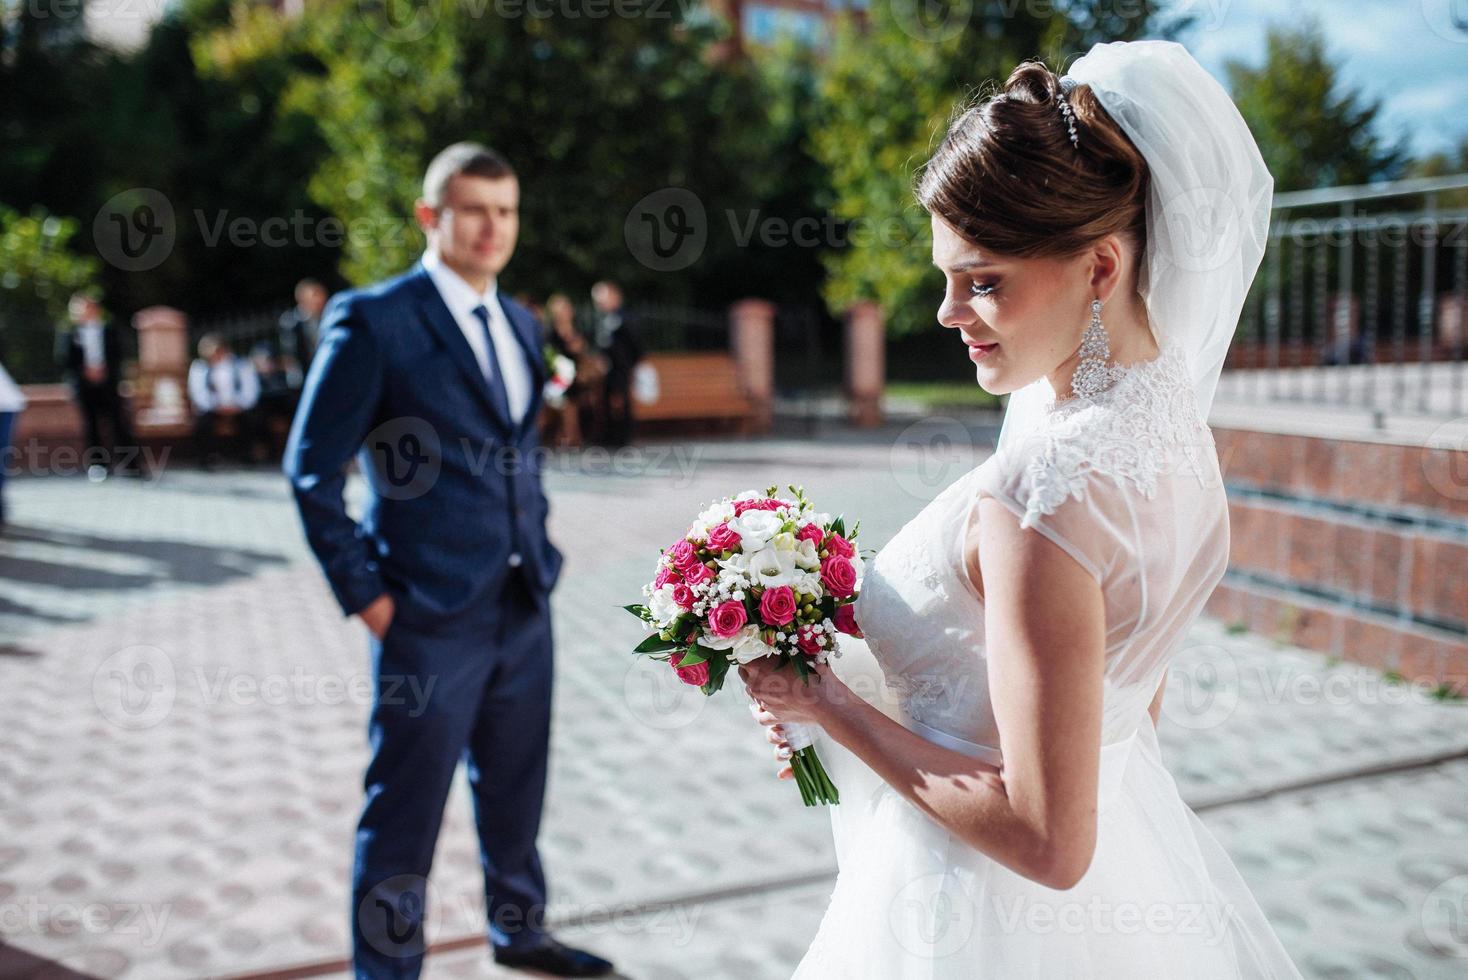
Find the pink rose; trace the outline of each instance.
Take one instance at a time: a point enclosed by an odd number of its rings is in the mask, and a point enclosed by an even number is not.
[[[790,586],[779,586],[766,589],[761,598],[760,609],[761,617],[766,624],[783,626],[791,622],[795,617],[797,604],[793,590]]]
[[[686,539],[681,539],[671,547],[668,552],[675,567],[682,571],[686,571],[690,565],[699,563],[696,547]]]
[[[685,569],[683,573],[684,581],[690,586],[698,585],[710,580],[714,577],[714,573],[705,565],[701,563],[694,563]]]
[[[735,635],[747,623],[747,616],[743,603],[735,600],[727,600],[715,607],[709,615],[709,628],[715,635],[725,638]]]
[[[726,521],[711,529],[708,536],[708,547],[710,551],[721,552],[739,547],[741,540],[741,536],[730,528]]]
[[[695,599],[691,588],[686,584],[681,582],[674,585],[672,595],[674,602],[684,610],[691,609],[694,604]]]
[[[797,633],[797,647],[803,653],[809,656],[815,656],[822,652],[823,648],[816,640],[820,633],[815,626],[801,626]]]
[[[830,594],[838,598],[846,598],[851,596],[855,590],[856,580],[855,568],[847,557],[832,555],[823,561],[820,574],[821,580]]]
[[[654,591],[671,582],[675,582],[679,581],[678,573],[671,567],[665,564],[660,564],[657,574],[653,583],[653,587]]]
[[[856,621],[854,611],[854,604],[848,604],[838,607],[833,618],[833,623],[838,631],[859,638],[864,637]]]
[[[813,523],[806,523],[796,534],[796,539],[800,541],[808,540],[812,542],[818,550],[821,546],[824,538],[824,533],[818,525]]]
[[[670,656],[670,662],[680,680],[689,685],[700,686],[708,682],[709,678],[709,666],[707,660],[688,667],[679,667],[685,653],[675,650]]]
[[[756,510],[773,511],[781,507],[793,507],[793,503],[775,498],[766,497],[738,501],[734,502],[735,515],[738,516],[749,510]]]
[[[840,535],[833,533],[826,539],[825,548],[831,555],[849,559],[854,556],[855,550],[851,543]]]

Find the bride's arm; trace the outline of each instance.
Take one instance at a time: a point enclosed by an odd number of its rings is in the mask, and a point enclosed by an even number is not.
[[[930,817],[975,848],[1030,879],[1059,890],[1074,886],[1089,866],[1095,848],[1104,642],[1104,609],[1099,584],[1070,555],[1037,531],[1020,530],[1016,516],[987,496],[980,501],[979,550],[985,593],[985,624],[990,692],[1004,759],[1002,771],[924,740],[844,688],[828,669],[820,669],[821,683],[804,685],[760,662],[740,669],[752,695],[765,706],[764,721],[815,721]]]

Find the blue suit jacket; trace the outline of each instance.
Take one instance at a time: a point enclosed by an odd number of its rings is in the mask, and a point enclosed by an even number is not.
[[[426,626],[444,622],[498,596],[507,576],[519,571],[534,588],[548,593],[558,577],[563,558],[545,534],[548,503],[541,484],[537,421],[545,375],[539,324],[529,312],[500,293],[500,301],[519,342],[517,351],[497,351],[498,357],[524,356],[532,371],[532,402],[519,426],[496,407],[469,344],[421,262],[396,279],[335,295],[323,313],[320,345],[311,364],[285,452],[283,468],[292,483],[306,535],[345,614],[356,613],[385,591],[393,594],[403,621]],[[348,518],[344,505],[345,464],[356,454],[369,489],[360,524]]]

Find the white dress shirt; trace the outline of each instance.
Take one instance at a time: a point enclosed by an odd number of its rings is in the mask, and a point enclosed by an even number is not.
[[[92,368],[105,366],[105,350],[103,333],[104,327],[100,322],[93,321],[78,325],[77,332],[83,351],[83,362],[85,367]]]
[[[27,403],[22,392],[2,365],[0,365],[0,413],[18,412],[24,409]],[[1,445],[0,450],[5,449]]]
[[[460,276],[444,264],[436,251],[430,248],[423,255],[422,262],[470,346],[484,376],[490,379],[492,370],[501,373],[513,422],[518,424],[528,410],[532,393],[533,377],[522,347],[498,299],[497,280],[491,279],[485,293],[479,293]],[[482,304],[489,311],[489,328],[499,363],[492,365],[480,321],[472,312]]]
[[[188,379],[189,397],[196,411],[201,413],[217,410],[222,407],[235,407],[247,411],[255,406],[259,396],[259,380],[253,365],[238,356],[230,356],[214,364],[198,358],[191,364]]]

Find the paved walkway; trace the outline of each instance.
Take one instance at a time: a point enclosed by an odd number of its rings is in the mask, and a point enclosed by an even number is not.
[[[7,698],[0,759],[0,976],[65,975],[167,979],[248,974],[345,975],[347,876],[365,747],[365,630],[339,616],[304,545],[283,481],[268,471],[204,474],[178,468],[149,483],[35,477],[11,483],[13,535],[0,540],[0,686]],[[796,806],[791,785],[774,781],[768,752],[736,695],[704,700],[627,656],[637,625],[617,606],[635,599],[659,545],[678,533],[699,504],[735,489],[798,481],[825,507],[861,517],[864,546],[879,547],[931,497],[986,454],[967,427],[943,419],[874,436],[653,446],[636,454],[564,457],[549,466],[552,533],[569,557],[555,600],[558,668],[548,815],[542,838],[559,932],[616,958],[624,976],[648,980],[786,977],[815,930],[834,869],[824,813]],[[1184,794],[1234,855],[1307,977],[1445,979],[1468,973],[1468,723],[1464,709],[1369,673],[1202,620],[1174,672],[1163,729],[1164,748]],[[498,977],[478,939],[482,914],[477,861],[462,773],[439,844],[432,885],[431,977]],[[667,750],[674,739],[701,763],[678,763]]]

